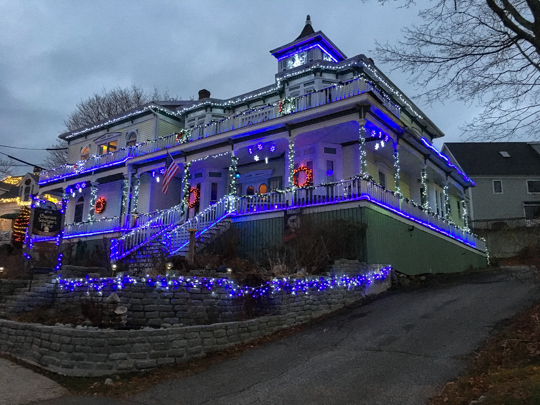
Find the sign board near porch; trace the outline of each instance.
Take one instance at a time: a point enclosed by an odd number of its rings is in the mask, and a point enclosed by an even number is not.
[[[32,234],[36,235],[45,236],[54,236],[58,235],[61,231],[62,227],[62,214],[56,210],[40,208],[37,207],[34,209],[34,213],[32,225]]]

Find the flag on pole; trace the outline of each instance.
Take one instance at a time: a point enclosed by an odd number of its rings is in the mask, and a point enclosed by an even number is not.
[[[167,152],[165,166],[165,170],[164,179],[162,185],[162,192],[167,195],[169,183],[180,170],[179,166],[177,165],[172,157],[168,151]]]

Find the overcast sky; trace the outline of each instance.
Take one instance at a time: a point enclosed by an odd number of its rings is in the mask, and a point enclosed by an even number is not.
[[[393,5],[380,5],[374,0],[363,3],[357,0],[224,1],[108,0],[104,1],[66,0],[0,0],[0,144],[28,148],[48,148],[65,129],[63,122],[78,102],[103,89],[139,85],[150,91],[154,89],[187,99],[197,96],[198,90],[205,88],[216,98],[228,98],[273,83],[278,64],[269,51],[294,40],[302,30],[307,13],[311,15],[314,30],[321,30],[349,57],[362,53],[372,57],[376,42],[396,42],[402,28],[417,21],[418,8],[400,9]],[[447,105],[419,106],[446,135],[443,141],[461,141],[459,126],[472,118],[479,109],[450,101]],[[415,95],[414,87],[406,82],[408,78],[374,61],[407,96]],[[42,163],[46,152],[0,148],[1,152],[38,164]],[[16,168],[24,172],[28,168]]]

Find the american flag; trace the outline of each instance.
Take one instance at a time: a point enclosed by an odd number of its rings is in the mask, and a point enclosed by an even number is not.
[[[164,180],[162,184],[162,192],[167,195],[169,184],[172,179],[180,170],[179,166],[177,165],[172,157],[168,151],[167,152],[165,166],[165,171]]]

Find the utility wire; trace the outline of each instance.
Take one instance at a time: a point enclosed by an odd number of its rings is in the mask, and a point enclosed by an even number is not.
[[[17,147],[13,146],[3,145],[0,144],[0,147],[15,149],[30,150],[44,150],[49,151],[62,150],[66,150],[69,148],[33,148]]]
[[[40,166],[33,164],[30,163],[20,159],[14,157],[2,152],[0,152],[0,154],[7,156],[9,158],[25,164],[33,166],[41,170],[47,170]]]

